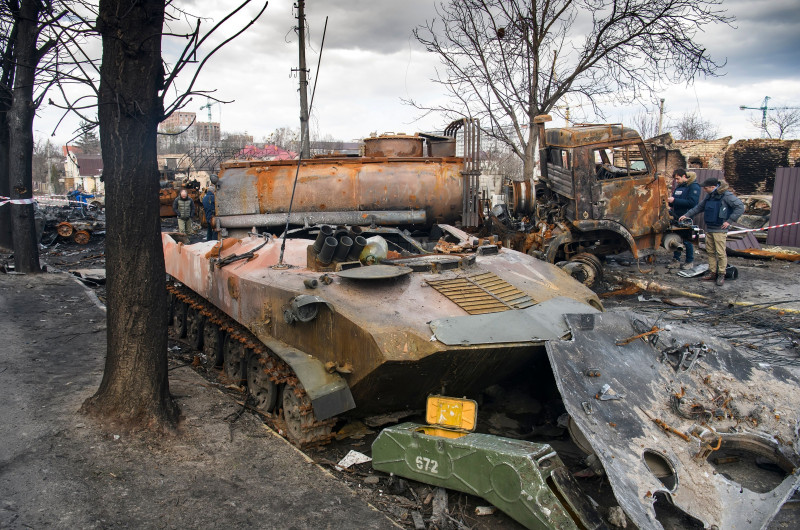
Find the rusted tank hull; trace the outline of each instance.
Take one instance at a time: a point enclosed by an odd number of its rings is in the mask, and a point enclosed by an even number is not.
[[[312,159],[301,164],[292,208],[294,212],[410,211],[425,210],[425,225],[437,222],[452,223],[461,216],[462,180],[460,172],[463,161],[459,158],[397,158],[343,157]],[[223,221],[229,217],[258,214],[271,214],[287,212],[298,167],[296,161],[249,161],[224,163],[219,179],[217,195],[217,213]]]
[[[447,277],[457,278],[470,272],[460,269],[447,274],[410,274],[397,279],[356,282],[331,275],[332,283],[308,290],[303,281],[319,279],[320,274],[306,268],[307,248],[313,241],[288,239],[286,243],[285,261],[293,267],[285,269],[271,268],[278,260],[280,241],[253,237],[226,240],[222,250],[211,241],[184,247],[165,234],[163,239],[167,273],[245,327],[265,343],[276,340],[307,354],[333,371],[338,371],[352,392],[358,414],[420,406],[428,394],[441,392],[443,385],[450,394],[471,395],[511,373],[535,357],[544,356],[543,341],[530,332],[521,340],[497,341],[487,338],[485,344],[468,343],[448,345],[437,339],[430,323],[453,317],[472,319],[461,307],[429,286],[426,280]],[[479,257],[473,272],[489,273],[528,296],[532,303],[544,302],[558,296],[567,296],[590,312],[600,307],[597,297],[558,268],[518,252],[502,249],[498,255]],[[311,294],[324,302],[315,318],[306,322],[286,322],[285,313],[295,297]],[[210,260],[251,251],[263,244],[254,259],[217,267]],[[502,323],[494,331],[503,336]]]

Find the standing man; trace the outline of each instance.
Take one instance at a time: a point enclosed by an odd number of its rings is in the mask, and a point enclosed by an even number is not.
[[[173,209],[178,219],[178,231],[188,236],[192,234],[192,218],[194,214],[194,203],[192,199],[188,197],[188,193],[186,189],[182,189],[179,195],[173,203]]]
[[[692,172],[687,172],[682,168],[677,168],[673,174],[673,178],[677,184],[672,196],[667,199],[671,205],[673,212],[673,217],[677,219],[685,215],[687,211],[694,207],[698,204],[701,192],[700,186],[696,181],[696,173]],[[676,250],[673,255],[673,260],[669,267],[672,268],[680,266],[681,270],[693,268],[694,248],[690,240],[683,240],[686,251],[686,260],[684,264],[680,265],[681,250]]]
[[[210,185],[202,201],[207,227],[207,234],[206,241],[214,239],[213,226],[213,218],[215,214],[215,186]]]
[[[702,201],[683,215],[680,220],[689,218],[698,213],[703,212],[706,226],[706,249],[708,254],[709,268],[707,273],[700,279],[704,281],[716,281],[716,285],[723,286],[727,264],[726,245],[727,231],[731,222],[735,222],[744,212],[744,205],[729,189],[728,184],[715,178],[708,178],[701,184],[707,195]]]

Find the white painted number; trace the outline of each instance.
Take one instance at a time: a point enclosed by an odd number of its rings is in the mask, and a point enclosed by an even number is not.
[[[438,474],[438,461],[426,457],[416,456],[416,466],[419,470],[432,473],[434,474]]]

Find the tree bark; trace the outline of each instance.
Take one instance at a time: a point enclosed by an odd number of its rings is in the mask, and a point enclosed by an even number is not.
[[[16,66],[13,99],[8,115],[9,148],[8,169],[9,189],[11,199],[32,199],[32,189],[33,121],[36,109],[33,102],[33,97],[36,69],[39,59],[37,40],[39,32],[38,20],[41,12],[41,4],[33,0],[23,0],[20,4],[19,18],[16,22],[17,29],[14,49],[16,61]],[[10,209],[15,266],[16,272],[34,273],[41,272],[35,226],[33,204],[9,204]]]
[[[10,138],[8,133],[7,114],[7,109],[0,109],[0,196],[6,197],[10,197],[9,164],[9,148]],[[9,249],[13,249],[13,243],[11,227],[11,209],[9,204],[0,207],[0,248]]]
[[[106,193],[107,234],[106,242],[108,341],[104,375],[98,392],[84,403],[83,411],[130,429],[171,430],[179,417],[179,409],[169,394],[167,364],[167,338],[165,272],[161,243],[158,195],[159,181],[156,150],[157,126],[163,115],[163,102],[159,95],[164,79],[161,55],[161,38],[165,6],[164,0],[141,0],[135,3],[124,0],[100,0],[97,24],[103,45],[98,111]]]

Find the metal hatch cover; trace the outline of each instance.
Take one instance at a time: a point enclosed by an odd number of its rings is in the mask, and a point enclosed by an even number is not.
[[[380,264],[360,267],[356,267],[339,271],[336,274],[340,277],[352,280],[374,280],[389,279],[404,276],[413,272],[411,268],[403,266],[385,265]]]
[[[686,325],[635,340],[622,347],[615,344],[639,334],[650,323],[631,312],[566,315],[572,334],[572,341],[548,341],[546,348],[558,388],[568,413],[601,461],[619,504],[639,529],[662,529],[655,503],[671,503],[679,510],[701,522],[706,528],[751,529],[764,528],[800,484],[798,421],[800,410],[796,397],[798,381],[783,368],[773,367],[768,371],[756,367],[727,342],[709,335],[708,330]],[[771,472],[758,465],[761,458],[772,464]],[[609,390],[617,397],[608,399]]]

